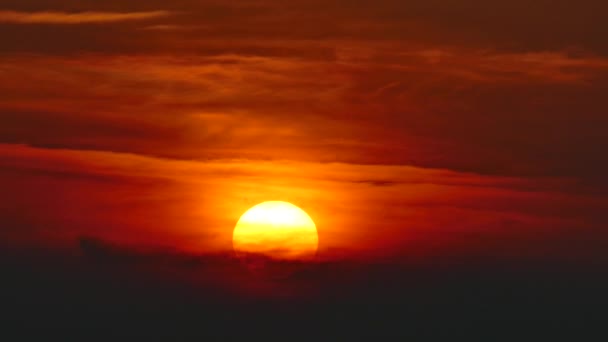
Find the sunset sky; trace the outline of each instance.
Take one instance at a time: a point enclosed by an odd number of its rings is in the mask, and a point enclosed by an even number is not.
[[[88,238],[128,248],[169,250],[188,255],[229,255],[232,251],[232,232],[239,217],[250,207],[268,200],[288,201],[304,209],[316,223],[319,236],[318,258],[322,263],[343,260],[364,263],[427,263],[431,260],[501,260],[516,266],[536,262],[585,266],[608,265],[608,47],[607,2],[603,0],[465,0],[290,0],[177,0],[173,1],[3,0],[0,4],[0,248],[10,254],[42,249],[68,253],[80,252],[79,239]]]

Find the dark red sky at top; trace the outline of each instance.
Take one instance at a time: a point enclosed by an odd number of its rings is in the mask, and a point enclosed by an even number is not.
[[[594,261],[606,259],[606,194],[608,101],[608,28],[605,24],[606,2],[598,0],[571,1],[301,1],[81,1],[5,0],[0,7],[0,232],[3,246],[71,246],[79,236],[93,236],[118,242],[166,246],[196,252],[228,252],[231,230],[240,214],[258,202],[274,199],[293,201],[312,215],[320,229],[320,255],[359,257],[395,255],[475,254],[515,258],[538,257]]]

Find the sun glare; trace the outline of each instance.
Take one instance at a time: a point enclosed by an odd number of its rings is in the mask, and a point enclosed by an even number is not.
[[[242,215],[235,227],[233,234],[233,249],[238,254],[256,254],[278,259],[310,259],[316,255],[318,244],[318,236],[315,224],[306,212],[291,203],[278,201],[263,202],[255,206]]]

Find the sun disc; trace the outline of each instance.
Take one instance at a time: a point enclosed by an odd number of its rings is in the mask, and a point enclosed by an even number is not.
[[[233,250],[240,255],[251,254],[261,255],[275,259],[285,259],[289,260],[302,259],[309,259],[315,256],[318,248],[318,235],[315,223],[306,212],[291,203],[279,201],[270,201],[256,205],[243,214],[236,225],[233,234]]]

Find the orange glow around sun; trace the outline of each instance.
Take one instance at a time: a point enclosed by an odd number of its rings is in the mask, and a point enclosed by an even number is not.
[[[238,254],[256,254],[278,259],[296,260],[313,258],[316,254],[318,246],[318,235],[315,223],[306,212],[291,203],[278,201],[271,201],[256,205],[241,216],[233,232],[233,249]]]

